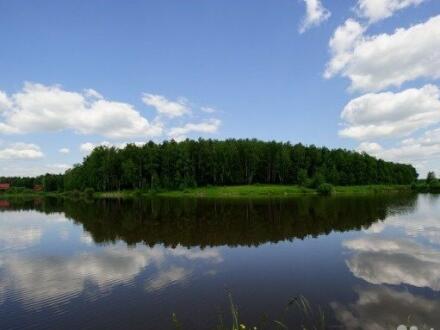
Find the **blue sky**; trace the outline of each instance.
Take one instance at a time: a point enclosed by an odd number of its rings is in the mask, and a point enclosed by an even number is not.
[[[435,0],[383,0],[379,6],[375,0],[332,1],[328,0],[249,0],[235,1],[183,0],[145,1],[99,0],[80,1],[40,0],[0,0],[0,73],[0,175],[28,175],[61,171],[82,159],[94,146],[102,143],[120,145],[125,143],[190,137],[270,139],[363,150],[385,159],[413,163],[422,175],[429,169],[440,170],[440,94],[438,84],[440,73],[440,2]]]

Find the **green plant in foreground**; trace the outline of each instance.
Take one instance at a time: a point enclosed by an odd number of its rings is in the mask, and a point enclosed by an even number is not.
[[[325,315],[323,311],[320,307],[313,307],[305,297],[301,295],[299,295],[288,302],[286,309],[287,312],[293,307],[295,312],[299,312],[299,316],[301,320],[301,324],[300,329],[305,330],[309,329],[312,330],[317,330],[326,329]],[[234,303],[231,292],[229,294],[229,301],[231,317],[231,325],[229,326],[225,325],[222,317],[220,317],[219,322],[215,329],[218,330],[256,330],[260,329],[259,327],[246,325],[244,322],[240,321],[238,306]],[[281,330],[289,329],[288,326],[279,320],[274,320],[269,322],[273,326],[269,328]],[[179,330],[183,329],[182,325],[179,322],[175,313],[172,313],[172,322],[175,328]]]

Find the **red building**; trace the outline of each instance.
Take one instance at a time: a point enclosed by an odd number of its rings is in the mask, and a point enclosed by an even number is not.
[[[34,185],[34,186],[33,190],[37,192],[43,191],[44,189],[43,185],[39,185],[38,184]]]
[[[10,184],[8,183],[0,183],[0,191],[5,191],[10,189]]]

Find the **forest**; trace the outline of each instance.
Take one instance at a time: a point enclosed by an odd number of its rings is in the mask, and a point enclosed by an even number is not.
[[[149,142],[143,145],[128,144],[123,148],[101,146],[94,149],[92,153],[83,159],[83,162],[66,171],[63,175],[52,175],[48,174],[34,178],[0,178],[0,182],[8,182],[15,187],[31,188],[36,184],[42,184],[45,191],[66,191],[90,189],[101,192],[128,189],[156,190],[163,189],[183,189],[191,187],[254,184],[295,184],[315,188],[324,182],[336,185],[399,184],[410,184],[416,181],[418,175],[414,167],[410,165],[387,162],[362,153],[341,149],[330,149],[323,147],[309,146],[272,141],[268,142],[252,139],[205,140],[201,139],[178,142],[172,140],[159,143]]]

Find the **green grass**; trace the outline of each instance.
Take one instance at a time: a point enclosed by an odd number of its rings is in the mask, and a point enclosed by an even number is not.
[[[256,198],[279,197],[290,197],[304,195],[314,195],[318,194],[317,190],[294,185],[263,185],[257,184],[255,185],[225,186],[211,186],[172,191],[163,191],[153,192],[134,190],[127,190],[108,192],[97,192],[93,195],[98,198],[130,198],[154,196],[171,197],[211,198]],[[334,194],[369,194],[386,193],[411,192],[411,187],[407,185],[368,185],[366,186],[336,186],[334,189]],[[7,198],[23,196],[29,197],[50,196],[68,197],[73,195],[69,192],[63,193],[25,192],[10,194],[6,193],[0,194],[0,198]]]
[[[173,191],[158,193],[162,196],[173,197],[180,197],[184,196],[193,197],[222,198],[227,197],[253,197],[285,197],[303,195],[310,195],[317,194],[317,190],[294,185],[245,185],[243,186],[207,187],[188,189],[181,191]],[[368,186],[349,186],[343,187],[341,186],[335,187],[334,194],[367,194],[399,192],[407,192],[411,191],[410,186],[402,185],[370,185]]]
[[[256,198],[279,197],[290,197],[304,195],[317,195],[317,190],[294,185],[241,185],[239,186],[211,186],[172,191],[160,191],[155,193],[135,191],[124,191],[96,193],[95,196],[101,198],[125,198],[145,196],[179,197],[204,198]],[[367,194],[386,193],[411,192],[411,187],[407,185],[369,185],[367,186],[337,186],[334,190],[334,194]]]
[[[364,186],[335,186],[335,194],[351,194],[355,193],[358,194],[383,193],[406,192],[411,192],[411,186],[407,185],[366,185]]]
[[[62,193],[54,192],[37,192],[30,190],[29,191],[17,192],[4,192],[0,193],[0,199],[4,198],[8,199],[13,198],[18,198],[23,196],[28,197],[36,197],[55,196],[60,196],[61,194]]]
[[[195,197],[222,198],[227,197],[266,197],[271,196],[278,197],[298,195],[309,194],[314,194],[315,190],[298,186],[280,185],[243,185],[239,186],[213,186],[187,189],[180,191],[171,191],[158,193],[159,195],[169,197],[178,197],[182,196]]]

